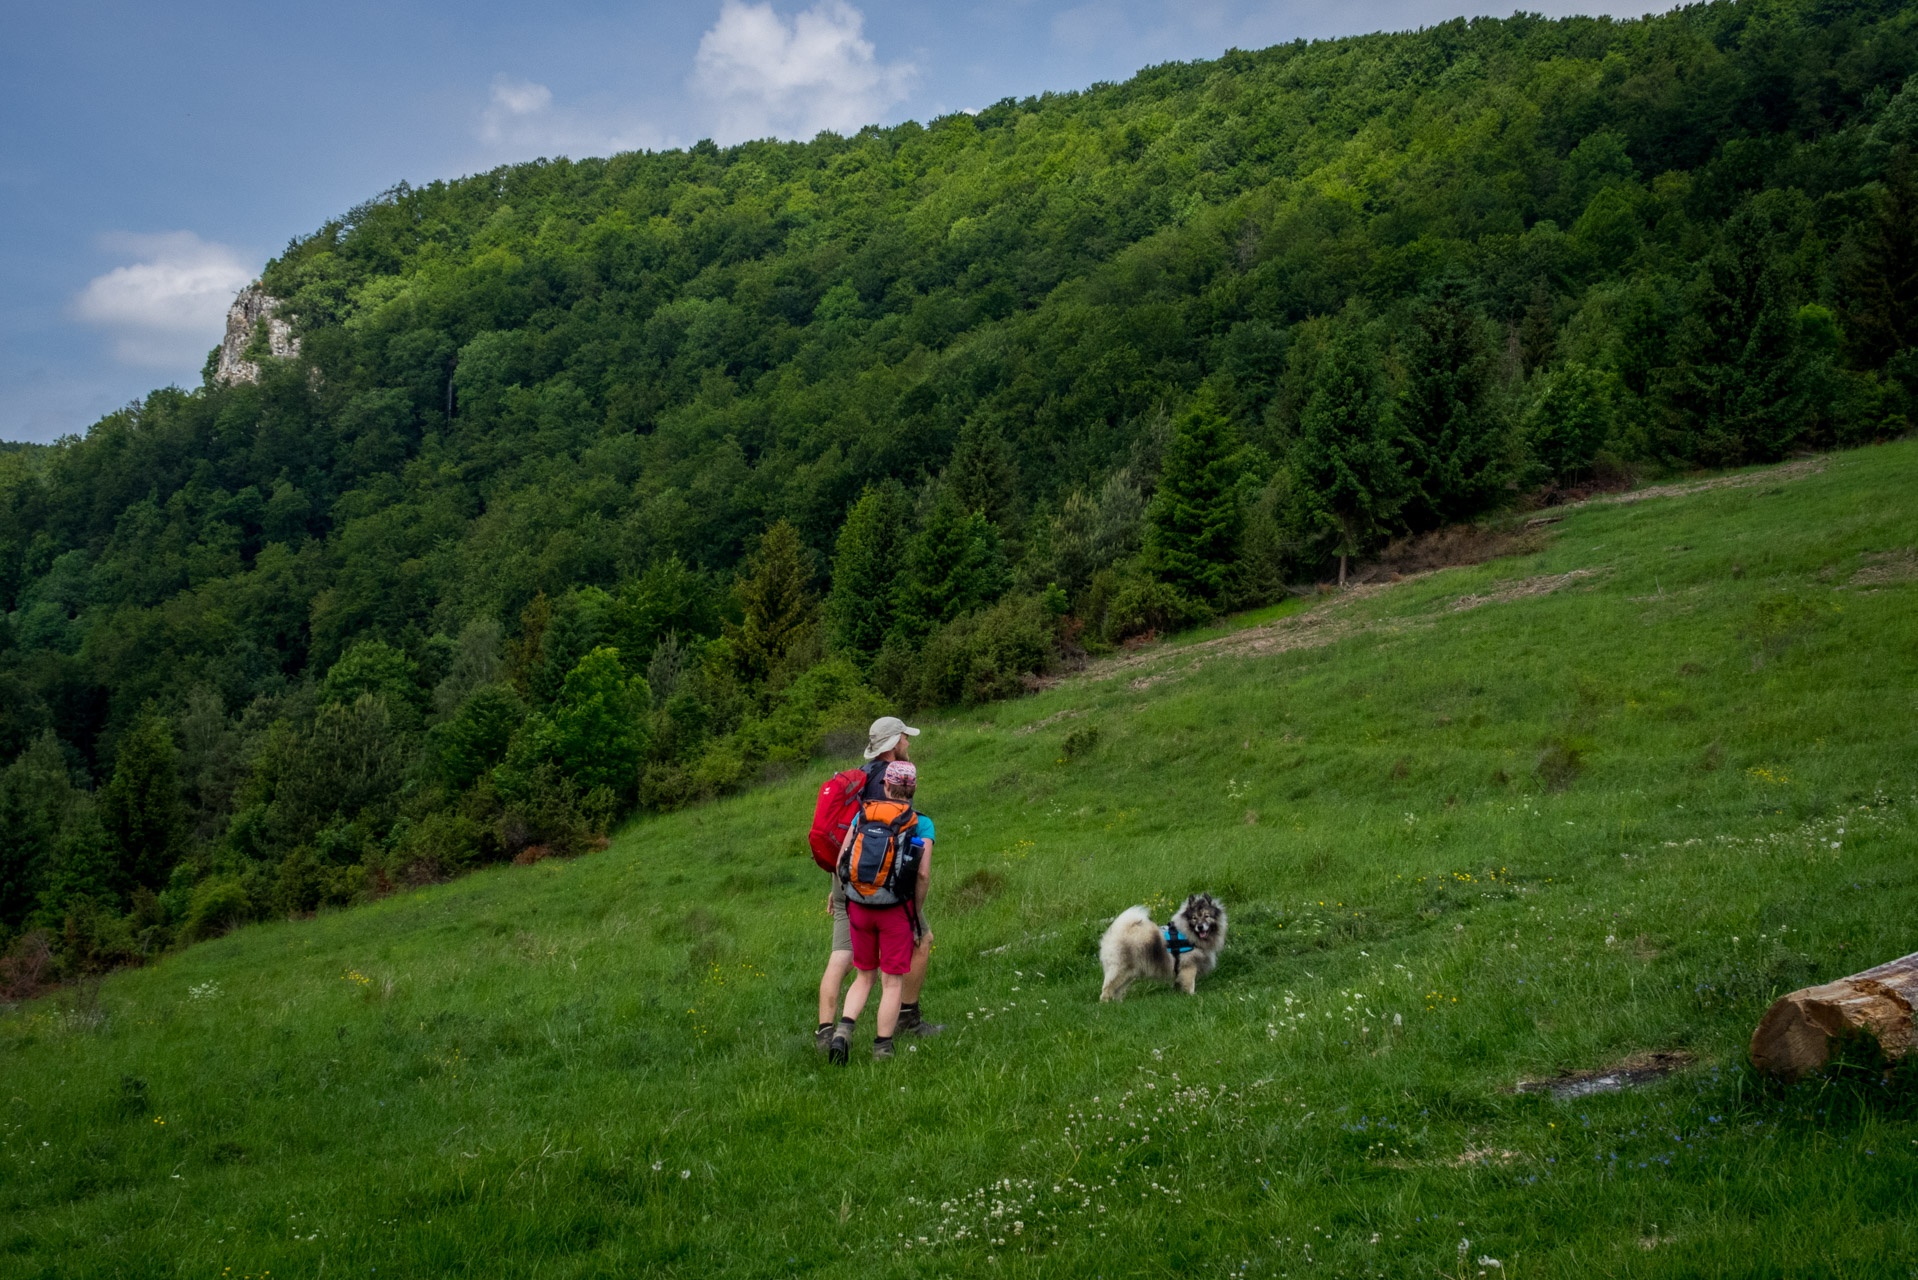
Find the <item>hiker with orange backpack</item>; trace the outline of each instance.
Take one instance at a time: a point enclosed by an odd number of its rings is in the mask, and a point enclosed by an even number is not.
[[[850,918],[845,890],[838,877],[838,861],[849,830],[855,825],[864,803],[886,799],[883,774],[888,763],[908,760],[909,739],[920,731],[889,715],[872,723],[865,755],[870,764],[833,775],[821,789],[809,840],[815,862],[834,877],[827,904],[833,923],[831,950],[819,989],[819,1018],[815,1040],[817,1051],[828,1053],[839,1007],[840,994],[854,961]],[[920,1014],[919,1001],[934,939],[921,913],[915,913],[913,959],[901,985],[902,1002],[896,1032],[921,1036],[938,1035],[945,1025],[926,1022]],[[933,823],[922,815],[921,837],[930,850]]]
[[[905,976],[911,967],[929,877],[931,842],[918,833],[931,825],[914,810],[912,799],[916,786],[916,767],[902,759],[887,764],[882,774],[885,799],[862,803],[859,821],[848,831],[841,851],[837,878],[847,898],[854,967],[858,973],[847,995],[844,1011],[828,1041],[828,1059],[842,1066],[848,1061],[851,1038],[878,974],[881,993],[873,1055],[876,1061],[894,1057],[893,1038],[899,1022]]]

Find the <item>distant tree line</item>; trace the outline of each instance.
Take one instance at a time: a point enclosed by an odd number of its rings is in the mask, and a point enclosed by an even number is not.
[[[1918,14],[1863,0],[1752,0],[1698,5],[1645,21],[1489,19],[1156,67],[1127,82],[843,137],[532,163],[384,195],[288,246],[263,279],[303,344],[252,384],[163,389],[50,449],[0,449],[0,924],[0,943],[43,930],[69,971],[120,962],[255,919],[350,902],[490,861],[585,849],[620,815],[693,803],[808,759],[833,733],[876,713],[1005,697],[1073,654],[1275,599],[1392,540],[1629,470],[1746,464],[1908,431],[1918,390]]]

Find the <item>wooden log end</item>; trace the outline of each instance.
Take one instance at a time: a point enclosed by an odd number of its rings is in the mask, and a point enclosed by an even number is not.
[[[1856,1036],[1871,1036],[1888,1060],[1896,1061],[1912,1049],[1915,1040],[1911,977],[1918,973],[1917,956],[1909,956],[1865,973],[1787,994],[1771,1004],[1755,1030],[1750,1043],[1750,1057],[1755,1069],[1794,1080],[1829,1063],[1835,1041]]]

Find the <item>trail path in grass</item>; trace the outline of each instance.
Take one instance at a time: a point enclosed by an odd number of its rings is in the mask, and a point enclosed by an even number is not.
[[[1312,601],[1304,611],[1244,628],[1216,638],[1183,644],[1175,639],[1149,644],[1091,661],[1081,670],[1046,681],[1045,688],[1131,676],[1135,688],[1147,688],[1177,676],[1167,665],[1182,663],[1186,673],[1217,657],[1269,656],[1327,645],[1359,633],[1427,625],[1438,615],[1380,618],[1365,606],[1388,594],[1470,568],[1477,565],[1448,567],[1398,576],[1391,581],[1365,582]],[[1650,486],[1550,509],[1540,522],[1559,523],[1567,514],[1592,506],[1689,497],[1720,490],[1783,484],[1822,472],[1828,459],[1821,456],[1706,479]],[[1443,611],[1456,612],[1551,593],[1605,572],[1603,566],[1498,581],[1484,592],[1459,595]],[[1903,581],[1918,575],[1918,562],[1905,553],[1906,559],[1886,558],[1860,575],[1867,581]]]

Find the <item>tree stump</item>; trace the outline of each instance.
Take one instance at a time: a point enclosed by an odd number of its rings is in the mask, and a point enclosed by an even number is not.
[[[1771,1005],[1754,1032],[1750,1047],[1751,1062],[1760,1070],[1795,1079],[1828,1063],[1834,1041],[1865,1033],[1874,1037],[1888,1061],[1896,1061],[1912,1050],[1915,1041],[1913,1011],[1918,1002],[1918,952],[1845,978],[1786,994]]]

